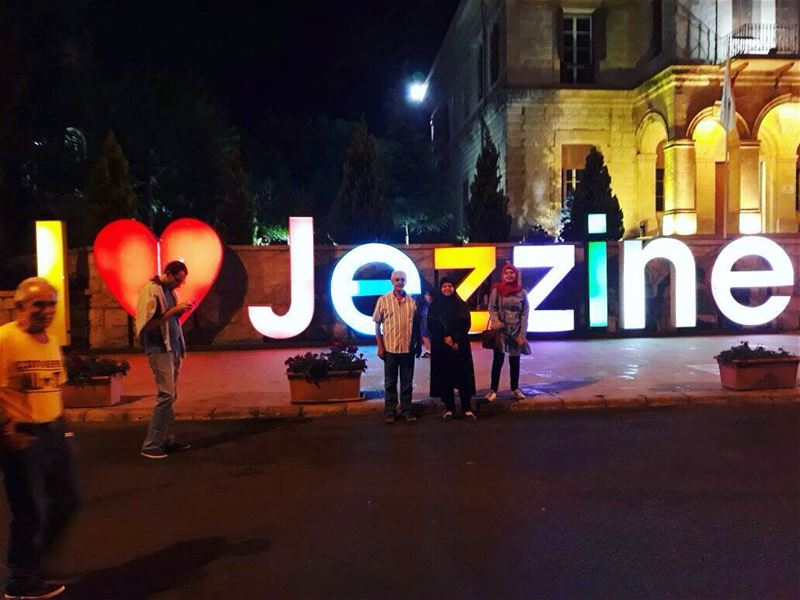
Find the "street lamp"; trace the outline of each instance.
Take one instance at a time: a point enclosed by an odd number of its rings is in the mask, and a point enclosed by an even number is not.
[[[409,84],[407,94],[409,101],[418,104],[422,103],[425,99],[428,88],[428,84],[421,81],[414,81]]]

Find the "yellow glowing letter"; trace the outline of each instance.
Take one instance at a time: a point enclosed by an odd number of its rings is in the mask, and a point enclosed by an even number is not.
[[[496,261],[496,249],[492,246],[485,247],[470,247],[436,248],[434,252],[434,266],[435,270],[446,269],[473,269],[456,289],[457,294],[466,301],[494,270]],[[482,331],[486,328],[489,317],[488,311],[472,311],[471,316],[471,333],[477,333]]]
[[[59,340],[60,345],[65,346],[70,345],[68,279],[66,275],[66,231],[64,221],[36,221],[37,275],[46,279],[55,287],[58,293],[58,302],[53,323],[48,332]]]

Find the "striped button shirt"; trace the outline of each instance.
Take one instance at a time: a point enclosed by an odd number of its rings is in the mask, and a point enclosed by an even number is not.
[[[411,353],[411,346],[414,320],[416,312],[416,305],[414,299],[405,294],[402,302],[398,301],[393,292],[389,292],[378,299],[373,316],[373,321],[381,324],[385,350],[391,353]]]

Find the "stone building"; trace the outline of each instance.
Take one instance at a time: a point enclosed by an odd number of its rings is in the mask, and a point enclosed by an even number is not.
[[[797,232],[800,203],[798,184],[800,145],[800,2],[796,0],[461,0],[428,77],[432,137],[447,148],[454,210],[461,216],[479,150],[481,117],[486,123],[501,153],[501,168],[517,233],[537,222],[555,232],[563,201],[580,179],[586,153],[594,145],[604,154],[625,218],[626,236]],[[728,58],[736,111],[735,126],[727,136],[719,118],[725,68]]]

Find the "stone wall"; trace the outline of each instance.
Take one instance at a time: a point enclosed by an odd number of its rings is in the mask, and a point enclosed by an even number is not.
[[[271,304],[279,315],[289,307],[289,250],[285,247],[226,247],[220,276],[208,295],[185,325],[187,341],[192,346],[231,346],[260,347],[277,342],[265,339],[251,326],[246,307]],[[89,300],[84,308],[72,306],[73,323],[84,313],[88,313],[88,341],[93,349],[130,348],[132,339],[130,319],[110,294],[89,260],[86,265],[89,273],[88,287],[79,291]],[[577,335],[615,335],[618,329],[618,245],[613,243],[609,245],[610,323],[609,332],[588,331],[586,327],[583,252],[578,247],[576,267],[543,308],[572,308],[576,309]],[[291,342],[327,342],[342,325],[334,313],[329,294],[329,284],[332,270],[338,260],[350,247],[319,246],[316,250],[315,279],[316,285],[315,316],[309,328]],[[736,331],[742,328],[727,321],[717,310],[710,291],[711,267],[724,241],[716,238],[682,238],[692,249],[697,263],[698,299],[698,331]],[[648,283],[653,291],[649,334],[669,333],[669,294],[670,270],[667,264],[656,261],[648,266]],[[433,266],[434,245],[399,246],[418,265],[424,286],[434,286],[436,281]],[[765,329],[794,330],[800,328],[800,284],[795,284],[790,305],[777,320]],[[789,253],[796,273],[800,273],[800,239],[796,236],[771,236]],[[760,305],[768,291],[756,290],[751,293],[744,292],[739,301]],[[360,277],[389,277],[389,267],[375,265],[364,270]],[[500,267],[511,255],[512,245],[497,245],[497,263]],[[525,271],[525,283],[530,288],[544,273],[537,271]],[[356,302],[363,311],[369,312],[375,300],[363,299]],[[465,270],[448,273],[458,279],[463,278]],[[488,285],[475,295],[484,299]]]
[[[0,291],[0,325],[4,324],[14,319],[13,311],[14,309],[14,304],[13,299],[14,295],[14,291]]]

